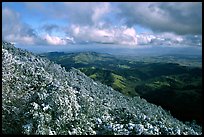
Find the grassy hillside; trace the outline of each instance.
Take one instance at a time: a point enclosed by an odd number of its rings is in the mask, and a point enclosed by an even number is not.
[[[163,59],[161,56],[157,58],[149,58],[141,59],[130,57],[131,58],[126,58],[119,56],[112,56],[108,54],[99,54],[94,52],[76,53],[62,53],[54,52],[43,54],[45,56],[59,64],[60,64],[68,70],[72,67],[78,68],[88,76],[93,79],[112,87],[116,90],[128,96],[140,96],[146,99],[150,102],[154,103],[161,106],[165,108],[178,117],[183,120],[190,120],[195,119],[200,122],[202,121],[202,114],[201,112],[202,108],[201,104],[202,90],[202,68],[198,66],[196,62],[196,66],[192,66],[192,61],[195,61],[195,58],[180,57],[178,56],[174,57],[170,56],[169,61],[166,55]],[[183,65],[185,64],[191,64],[191,66]]]

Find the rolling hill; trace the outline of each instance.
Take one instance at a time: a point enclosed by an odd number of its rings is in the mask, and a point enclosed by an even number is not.
[[[171,116],[171,114],[167,112],[160,107],[150,103],[139,97],[131,97],[125,96],[109,87],[93,80],[79,70],[72,68],[68,71],[59,65],[52,62],[47,59],[44,59],[30,52],[15,48],[12,44],[6,42],[2,42],[2,134],[9,134],[56,135],[90,135],[94,134],[101,135],[129,135],[133,134],[140,135],[158,135],[163,134],[176,135],[185,135],[189,134],[194,135],[202,134],[202,127],[195,124],[189,125],[182,122]]]
[[[149,102],[159,105],[166,109],[170,111],[172,115],[183,121],[190,121],[195,120],[201,124],[203,120],[202,115],[202,67],[198,64],[201,64],[201,59],[197,56],[189,56],[174,54],[176,55],[169,55],[154,57],[144,57],[122,56],[114,56],[110,54],[105,54],[93,52],[62,53],[60,52],[54,52],[50,53],[40,54],[59,64],[63,66],[66,70],[70,70],[72,66],[79,69],[88,76],[93,79],[113,88],[114,89],[126,95],[131,97],[135,96],[139,96],[145,99]]]

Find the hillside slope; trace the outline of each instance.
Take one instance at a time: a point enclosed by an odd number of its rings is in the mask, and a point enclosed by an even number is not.
[[[168,134],[190,134],[195,135],[202,134],[202,128],[196,125],[186,125],[174,118],[160,107],[149,103],[145,100],[138,97],[131,98],[123,95],[109,87],[94,81],[78,70],[73,68],[68,73],[59,65],[55,64],[48,60],[39,57],[29,52],[18,49],[6,42],[2,42],[2,130],[3,134],[56,134],[60,135],[67,134],[73,135],[102,134],[118,134],[122,135],[135,134],[139,135]]]
[[[79,70],[94,80],[111,87],[115,90],[120,92],[128,96],[139,96],[145,99],[149,102],[160,106],[166,110],[171,112],[172,116],[182,121],[191,121],[195,120],[199,124],[203,124],[202,103],[202,67],[196,66],[202,62],[202,58],[198,56],[176,55],[151,57],[141,57],[137,58],[126,55],[127,56],[117,56],[103,53],[89,52],[77,52],[73,53],[57,52],[50,52],[46,53],[40,54],[42,57],[46,57],[50,60],[64,67],[68,71],[73,67]],[[187,66],[190,62],[191,66]]]

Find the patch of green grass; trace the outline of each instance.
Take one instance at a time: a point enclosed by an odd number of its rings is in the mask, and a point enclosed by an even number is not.
[[[163,87],[170,87],[170,84],[168,82],[156,81],[155,82],[147,84],[146,85],[152,89],[159,89]]]
[[[95,74],[93,74],[89,76],[90,78],[95,79],[97,78],[97,75]]]
[[[126,95],[131,96],[136,96],[138,95],[151,102],[161,106],[172,111],[177,111],[179,110],[179,113],[187,113],[180,110],[188,110],[188,107],[193,109],[188,114],[196,112],[201,108],[202,82],[202,67],[196,68],[196,62],[202,62],[202,59],[197,60],[197,58],[193,59],[193,58],[174,57],[165,56],[152,58],[148,57],[142,58],[129,58],[114,57],[106,54],[102,54],[87,52],[83,53],[73,53],[69,54],[59,53],[55,53],[47,54],[48,58],[55,62],[60,64],[68,70],[72,67],[78,68],[88,76],[93,79],[113,88],[114,89]],[[178,64],[186,65],[188,66],[182,66]],[[192,67],[188,67],[190,64],[192,64]],[[171,106],[175,106],[172,110]],[[196,115],[195,119],[198,117]],[[180,104],[181,106],[177,105]],[[174,109],[178,108],[177,110]]]
[[[121,91],[122,90],[126,87],[124,83],[125,80],[126,79],[121,76],[113,73],[111,73],[112,78],[113,76],[113,81],[114,81],[112,85],[114,89],[117,89]]]
[[[130,69],[130,67],[126,65],[118,65],[119,68]]]

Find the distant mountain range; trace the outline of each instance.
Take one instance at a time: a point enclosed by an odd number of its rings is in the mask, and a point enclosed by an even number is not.
[[[127,97],[111,88],[93,80],[77,69],[73,68],[69,71],[47,59],[41,57],[30,52],[16,48],[8,42],[2,42],[2,134],[26,134],[49,135],[90,135],[94,134],[111,135],[166,135],[197,135],[202,134],[202,128],[194,123],[190,125],[184,123],[171,116],[172,115],[161,108],[161,107],[154,105],[139,97]]]

